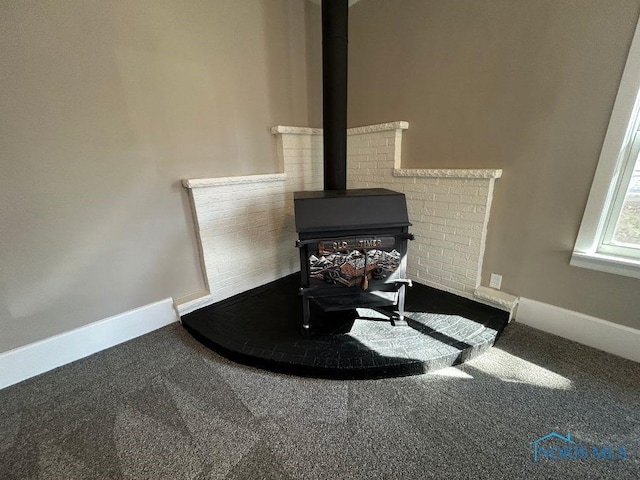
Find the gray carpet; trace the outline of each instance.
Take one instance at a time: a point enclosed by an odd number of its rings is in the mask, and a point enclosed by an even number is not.
[[[4,390],[0,391],[0,479],[104,479],[108,478],[227,479],[389,479],[640,478],[640,365],[513,323],[487,354],[461,366],[419,376],[382,380],[340,381],[299,378],[261,371],[231,363],[200,345],[176,324]],[[554,430],[581,445],[626,446],[628,457],[622,460],[533,460],[532,441]]]

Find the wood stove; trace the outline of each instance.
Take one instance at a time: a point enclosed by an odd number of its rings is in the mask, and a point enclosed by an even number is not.
[[[351,310],[360,307],[396,306],[398,312],[390,318],[394,324],[404,324],[404,307],[405,287],[411,283],[405,278],[406,266],[407,240],[414,238],[408,233],[409,222],[404,194],[384,189],[346,190],[347,118],[348,0],[322,0],[324,172],[324,191],[294,193],[295,222],[299,238],[297,245],[300,250],[301,280],[300,294],[303,298],[303,333],[308,333],[311,326],[311,302],[324,311]]]
[[[357,189],[359,190],[295,192],[294,198],[296,229],[299,235],[297,246],[300,250],[301,278],[300,293],[303,299],[303,333],[311,328],[311,301],[319,309],[326,312],[368,307],[372,308],[394,306],[397,310],[390,318],[395,325],[404,324],[404,309],[405,287],[411,285],[410,280],[406,279],[406,263],[407,241],[414,238],[408,231],[409,223],[404,194],[385,189]]]

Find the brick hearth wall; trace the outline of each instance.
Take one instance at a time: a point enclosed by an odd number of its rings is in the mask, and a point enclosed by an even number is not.
[[[438,288],[471,297],[479,284],[487,229],[495,179],[501,176],[501,170],[401,169],[401,144],[403,131],[408,128],[407,122],[394,122],[384,124],[348,129],[348,161],[347,166],[348,188],[384,187],[405,193],[413,232],[417,239],[409,245],[408,276],[414,280]],[[321,152],[321,130],[290,127],[275,127],[273,132],[282,136],[282,144],[290,146],[282,149],[285,164],[294,163],[322,175],[321,153],[312,156],[306,146],[316,143]],[[305,160],[313,157],[313,163]]]
[[[322,129],[278,126],[272,129],[278,140],[278,151],[284,174],[182,181],[184,186],[190,189],[195,217],[201,244],[203,263],[211,295],[179,307],[183,313],[263,284],[299,270],[298,253],[294,245],[296,237],[293,220],[293,192],[300,190],[319,190],[323,189],[322,144]],[[409,127],[405,121],[348,129],[348,188],[384,187],[405,193],[415,241],[410,243],[407,276],[418,282],[470,297],[480,283],[480,275],[494,182],[501,174],[501,170],[413,170],[401,169],[401,148],[402,132]]]
[[[405,193],[410,220],[413,224],[411,231],[416,237],[415,242],[410,242],[407,272],[409,277],[419,282],[442,289],[471,296],[479,285],[487,228],[495,178],[500,178],[501,170],[458,170],[436,169],[413,170],[401,169],[401,147],[402,131],[408,127],[405,121],[387,125],[395,129],[384,131],[367,131],[367,126],[349,137],[348,154],[348,188],[367,188],[380,186]]]
[[[298,262],[292,243],[286,232],[293,229],[293,213],[285,198],[286,182],[285,174],[202,180],[189,180],[184,183],[190,189],[201,246],[203,264],[209,289],[215,301],[223,299],[273,280],[274,275],[284,275],[292,272]],[[288,251],[278,247],[287,240],[291,247]]]

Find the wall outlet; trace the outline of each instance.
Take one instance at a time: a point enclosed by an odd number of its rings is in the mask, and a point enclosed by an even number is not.
[[[502,275],[491,273],[490,280],[490,284],[489,284],[491,288],[494,288],[499,290],[501,288],[502,276]]]

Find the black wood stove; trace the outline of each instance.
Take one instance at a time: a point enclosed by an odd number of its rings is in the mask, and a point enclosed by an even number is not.
[[[409,223],[404,194],[385,189],[353,189],[355,190],[297,192],[294,197],[296,229],[299,235],[297,245],[300,250],[301,282],[300,294],[303,298],[303,332],[311,328],[311,301],[322,311],[352,310],[359,307],[372,308],[394,306],[398,309],[390,318],[395,325],[404,324],[404,309],[405,287],[411,285],[410,280],[406,279],[406,263],[407,241],[414,238],[408,231]]]
[[[294,196],[296,230],[300,236],[297,245],[300,250],[301,278],[300,292],[303,298],[303,333],[309,333],[311,325],[311,302],[322,311],[352,310],[359,307],[373,307],[396,306],[398,311],[391,318],[394,324],[404,324],[404,304],[405,290],[410,281],[406,279],[407,240],[414,238],[408,233],[409,222],[404,194],[384,189],[346,190],[347,114],[347,55],[348,33],[348,0],[322,0],[323,75],[324,191],[296,192]]]

